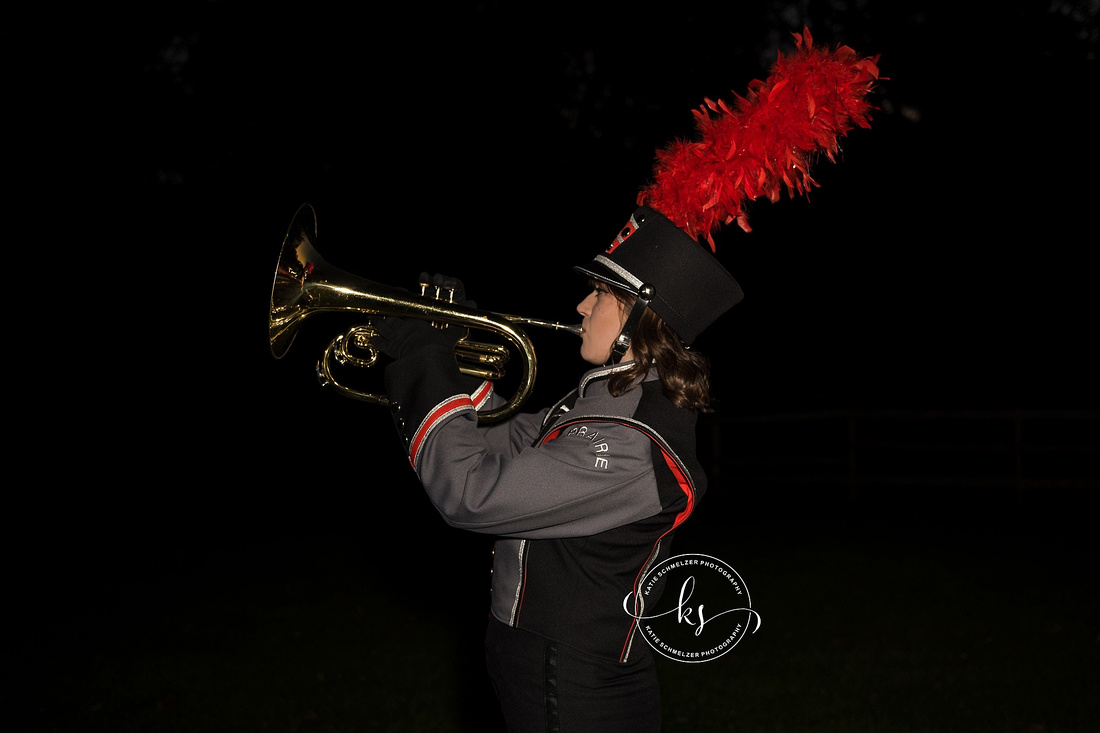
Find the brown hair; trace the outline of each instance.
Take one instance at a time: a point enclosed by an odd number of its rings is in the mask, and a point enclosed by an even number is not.
[[[651,309],[645,310],[631,339],[630,347],[634,357],[634,364],[628,369],[614,374],[609,380],[609,389],[612,395],[618,396],[637,386],[652,366],[656,367],[665,394],[677,407],[702,412],[710,412],[712,400],[710,389],[710,365],[706,357],[684,346],[679,336]],[[633,305],[636,296],[621,289],[608,286],[627,313]]]

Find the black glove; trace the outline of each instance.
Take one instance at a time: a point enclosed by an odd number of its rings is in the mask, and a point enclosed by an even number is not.
[[[466,327],[450,324],[445,328],[435,328],[426,320],[395,317],[389,317],[376,327],[378,334],[374,344],[383,353],[397,360],[386,367],[386,390],[396,424],[408,447],[415,431],[427,415],[446,399],[459,394],[472,394],[484,380],[461,374],[455,356],[455,344],[469,332]],[[434,290],[436,286],[454,291],[450,298],[446,292],[439,294],[442,300],[473,308],[477,305],[466,299],[464,286],[457,278],[422,273],[420,281],[428,286],[427,297],[436,297]]]
[[[456,343],[466,332],[465,328],[452,325],[445,328],[436,328],[427,321],[413,318],[388,317],[376,326],[377,335],[373,341],[374,345],[383,353],[392,358],[399,359],[408,356],[421,349],[433,346],[442,346],[453,352]]]
[[[445,328],[436,328],[423,320],[390,316],[384,319],[376,328],[378,334],[373,341],[375,346],[383,353],[392,358],[399,359],[409,355],[424,347],[439,345],[452,350],[457,342],[467,333],[467,329],[454,325],[449,325]],[[423,272],[420,276],[420,283],[428,286],[425,297],[436,298],[435,286],[444,290],[438,296],[441,300],[470,307],[477,307],[474,303],[465,299],[465,291],[463,283],[456,278],[438,274],[433,275]],[[447,290],[454,293],[448,298]]]

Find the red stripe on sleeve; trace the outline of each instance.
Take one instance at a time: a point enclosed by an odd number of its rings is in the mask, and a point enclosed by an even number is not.
[[[410,445],[409,457],[411,465],[416,468],[416,459],[426,437],[441,419],[457,410],[468,409],[474,409],[473,401],[466,395],[459,395],[446,400],[433,409],[420,425]]]

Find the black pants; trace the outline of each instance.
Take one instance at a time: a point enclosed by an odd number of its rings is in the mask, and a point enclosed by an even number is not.
[[[650,649],[634,647],[636,658],[624,664],[611,659],[603,659],[510,627],[492,618],[486,636],[486,650],[488,670],[501,705],[509,733],[656,733],[660,728],[660,697],[654,661]]]

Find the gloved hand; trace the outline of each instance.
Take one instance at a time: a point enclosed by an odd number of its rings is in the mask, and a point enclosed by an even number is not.
[[[445,328],[436,328],[427,321],[413,318],[391,317],[386,318],[376,326],[377,335],[373,340],[374,345],[383,353],[392,358],[397,359],[405,357],[422,348],[438,345],[453,351],[456,343],[466,332],[465,328],[452,325]]]
[[[397,360],[386,366],[386,393],[390,399],[390,407],[400,433],[409,448],[415,432],[429,414],[444,401],[462,395],[474,395],[484,382],[481,378],[462,374],[454,352],[457,342],[469,332],[468,328],[452,324],[442,329],[434,327],[426,320],[395,317],[388,317],[375,326],[378,334],[374,342],[379,351]],[[421,273],[421,281],[429,286],[426,296],[435,297],[435,286],[452,290],[454,295],[441,294],[443,300],[473,308],[477,305],[467,299],[462,281],[451,277]]]
[[[452,350],[459,339],[466,335],[468,329],[455,325],[450,325],[445,328],[436,328],[424,320],[394,317],[388,317],[375,327],[379,334],[374,340],[377,348],[385,354],[395,359],[399,359],[427,346],[440,345]],[[460,279],[439,274],[431,275],[425,272],[420,274],[420,282],[445,289],[440,295],[441,300],[447,301],[446,289],[454,292],[449,301],[469,307],[477,307],[474,302],[466,299],[464,285]],[[426,297],[436,297],[430,287]]]

